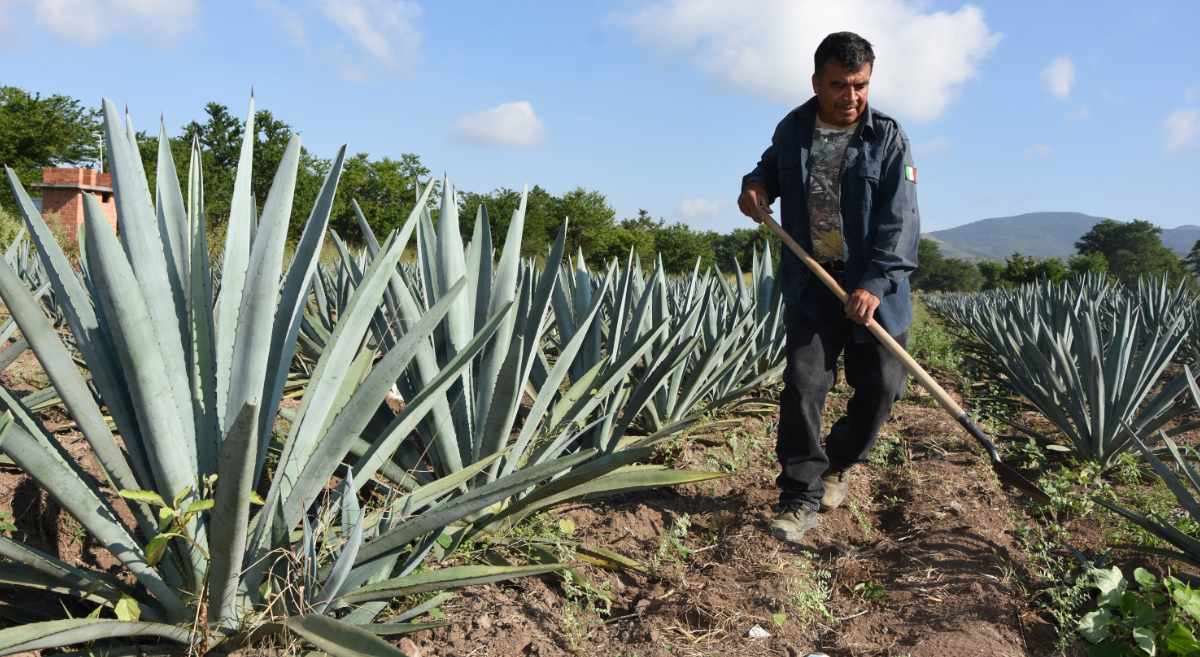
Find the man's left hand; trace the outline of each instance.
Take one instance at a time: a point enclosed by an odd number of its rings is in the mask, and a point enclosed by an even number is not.
[[[846,317],[856,323],[865,326],[870,326],[875,309],[880,305],[880,299],[871,293],[861,288],[854,291],[849,297],[845,306]]]

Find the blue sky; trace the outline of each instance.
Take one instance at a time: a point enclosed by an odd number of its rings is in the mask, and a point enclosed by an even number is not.
[[[215,100],[243,116],[252,84],[257,104],[299,129],[306,148],[328,157],[342,142],[377,157],[416,153],[429,168],[471,192],[538,184],[557,194],[580,185],[606,194],[621,219],[644,207],[655,216],[721,232],[749,224],[735,209],[741,176],[753,167],[780,117],[810,96],[811,52],[823,34],[850,28],[875,43],[878,57],[870,102],[901,121],[916,149],[923,231],[938,230],[985,218],[1039,211],[1075,211],[1122,220],[1145,219],[1165,227],[1200,223],[1195,194],[1200,178],[1200,3],[1189,0],[1154,2],[910,2],[902,0],[821,0],[500,2],[360,0],[172,0],[0,0],[0,82],[39,92],[69,94],[97,107],[102,96],[128,104],[137,128],[152,130],[161,111],[172,135]]]

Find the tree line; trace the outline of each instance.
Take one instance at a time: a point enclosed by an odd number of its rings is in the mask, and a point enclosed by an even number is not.
[[[909,280],[912,288],[928,292],[970,292],[1000,288],[1009,288],[1044,279],[1059,283],[1088,272],[1104,275],[1114,280],[1131,282],[1144,275],[1165,276],[1173,286],[1185,280],[1189,286],[1195,286],[1200,273],[1200,239],[1196,243],[1188,256],[1182,260],[1161,242],[1162,229],[1148,221],[1136,220],[1126,223],[1106,219],[1097,223],[1074,244],[1078,253],[1065,261],[1058,258],[1038,258],[1015,253],[1002,264],[997,262],[981,262],[975,265],[960,259],[943,257],[936,241],[921,238],[918,256],[920,265]]]
[[[699,261],[701,272],[713,265],[726,274],[751,268],[751,261],[769,242],[775,264],[782,245],[765,227],[748,225],[724,233],[695,230],[683,222],[669,224],[640,209],[636,217],[619,220],[604,194],[580,186],[556,196],[536,184],[529,190],[521,251],[526,257],[542,256],[568,217],[568,251],[581,251],[591,266],[626,257],[632,247],[645,257],[643,267],[652,267],[651,254],[658,253],[668,274],[690,273]],[[1119,222],[1104,219],[1076,243],[1078,254],[1065,262],[1015,254],[1004,263],[984,262],[977,265],[942,255],[935,241],[922,238],[918,255],[920,266],[911,279],[912,288],[925,291],[974,291],[1018,285],[1044,277],[1058,282],[1087,270],[1126,280],[1145,274],[1166,275],[1174,282],[1200,276],[1200,240],[1189,256],[1182,260],[1160,242],[1161,229],[1146,221]],[[100,113],[67,96],[31,94],[16,87],[0,85],[0,161],[13,168],[23,184],[40,181],[43,166],[91,166],[98,158],[102,128]],[[394,159],[361,152],[346,158],[329,226],[351,243],[362,241],[351,200],[356,200],[373,231],[380,236],[402,225],[418,198],[418,183],[430,173],[416,154],[405,153]],[[202,145],[206,219],[218,240],[226,224],[245,123],[225,106],[211,101],[205,106],[203,120],[182,125],[168,141],[179,178],[185,181],[193,137]],[[291,133],[299,131],[264,108],[255,111],[252,191],[260,212]],[[502,248],[511,218],[521,199],[521,190],[500,188],[487,192],[457,191],[461,233],[470,236],[479,216],[487,217],[494,244]],[[317,195],[330,162],[302,148],[290,225],[297,238]],[[155,187],[159,132],[143,131],[136,135],[151,190]],[[436,223],[442,190],[437,182],[430,209]],[[10,194],[0,194],[0,208],[16,210]]]

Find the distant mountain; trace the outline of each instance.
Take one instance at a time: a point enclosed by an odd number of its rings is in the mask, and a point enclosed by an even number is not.
[[[941,252],[946,256],[972,261],[1001,259],[1017,252],[1028,256],[1065,258],[1077,253],[1074,243],[1103,218],[1072,212],[1040,212],[1008,217],[986,219],[949,229],[928,233],[923,236],[938,242]],[[1189,252],[1200,237],[1200,226],[1186,225],[1164,230],[1161,236],[1164,245],[1182,254]]]
[[[1186,253],[1190,252],[1200,238],[1200,226],[1192,225],[1185,225],[1170,229],[1164,229],[1161,236],[1164,244],[1175,251]]]

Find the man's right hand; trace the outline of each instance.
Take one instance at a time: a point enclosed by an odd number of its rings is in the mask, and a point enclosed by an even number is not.
[[[757,223],[761,223],[755,208],[760,208],[768,214],[772,213],[769,202],[769,196],[764,186],[759,181],[751,181],[746,185],[738,199],[738,204],[739,208],[744,214],[752,219]]]

